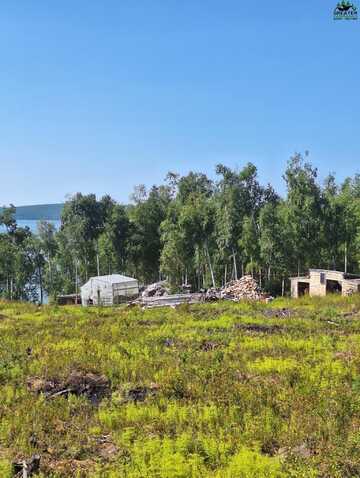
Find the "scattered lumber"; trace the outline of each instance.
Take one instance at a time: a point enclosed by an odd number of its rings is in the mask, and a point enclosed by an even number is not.
[[[207,301],[216,301],[222,299],[237,301],[242,300],[265,300],[266,297],[261,290],[255,279],[248,275],[238,280],[234,280],[229,283],[223,288],[209,288],[207,292],[178,294],[169,294],[165,281],[152,284],[143,292],[141,296],[129,305],[139,305],[145,308],[149,308],[169,306],[174,307],[185,303],[192,304]]]
[[[160,296],[146,297],[141,297],[134,301],[131,305],[136,304],[146,308],[164,307],[165,306],[175,307],[182,304],[192,304],[202,302],[206,299],[203,293],[195,293],[191,294],[187,293],[185,294],[176,294]]]
[[[221,293],[222,289],[220,288],[211,287],[206,291],[205,298],[206,301],[216,301],[220,299],[221,297]]]

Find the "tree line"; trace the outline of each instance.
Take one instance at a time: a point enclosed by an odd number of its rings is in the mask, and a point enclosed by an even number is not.
[[[284,294],[288,289],[288,277],[306,272],[309,267],[343,270],[349,273],[358,273],[360,262],[360,174],[348,178],[339,184],[331,173],[320,185],[317,171],[308,160],[308,155],[295,154],[289,161],[283,176],[287,190],[286,197],[280,197],[271,185],[260,185],[256,166],[250,163],[240,170],[231,169],[221,164],[216,166],[216,180],[211,180],[204,173],[192,172],[184,176],[169,172],[163,184],[151,187],[136,186],[129,205],[120,204],[107,195],[98,200],[94,194],[85,195],[78,193],[66,201],[61,217],[61,225],[58,231],[50,222],[40,221],[37,234],[16,225],[14,206],[4,208],[0,216],[3,231],[0,235],[0,294],[7,299],[43,301],[44,292],[53,298],[62,293],[73,293],[92,276],[119,273],[135,277],[144,284],[166,278],[175,289],[182,284],[190,284],[193,290],[220,286],[245,274],[251,274],[259,281],[263,288],[273,294]]]

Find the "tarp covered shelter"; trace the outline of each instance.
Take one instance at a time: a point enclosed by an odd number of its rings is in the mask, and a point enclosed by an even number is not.
[[[105,305],[109,306],[120,303],[137,296],[139,293],[138,281],[136,279],[118,274],[111,274],[113,275],[96,276],[89,279],[81,288],[81,300],[83,306],[96,305]]]

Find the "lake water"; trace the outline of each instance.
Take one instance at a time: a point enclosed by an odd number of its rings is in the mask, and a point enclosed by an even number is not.
[[[32,232],[35,233],[37,232],[39,220],[17,220],[17,223],[18,227],[29,227]],[[54,225],[57,230],[60,228],[61,222],[60,220],[48,220],[46,221]],[[0,225],[0,232],[4,232],[5,229],[4,226]]]

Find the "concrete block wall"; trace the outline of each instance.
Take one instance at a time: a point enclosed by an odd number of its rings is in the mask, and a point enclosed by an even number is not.
[[[298,298],[298,280],[296,279],[291,279],[291,297],[296,298]]]
[[[344,273],[339,271],[310,270],[310,279],[306,277],[295,277],[291,279],[291,296],[295,298],[299,296],[298,286],[299,282],[310,282],[309,292],[310,296],[326,296],[327,290],[327,280],[338,281],[342,287],[342,295],[349,295],[360,292],[360,281],[358,280],[344,278]],[[323,283],[321,281],[321,274],[324,274]]]
[[[360,286],[358,283],[345,280],[342,285],[342,295],[347,296],[347,295],[351,295],[354,293],[360,292]]]
[[[320,271],[310,271],[310,295],[313,296],[325,296],[326,294],[326,279],[328,279],[327,273],[326,275],[324,284],[321,284],[320,277]]]

